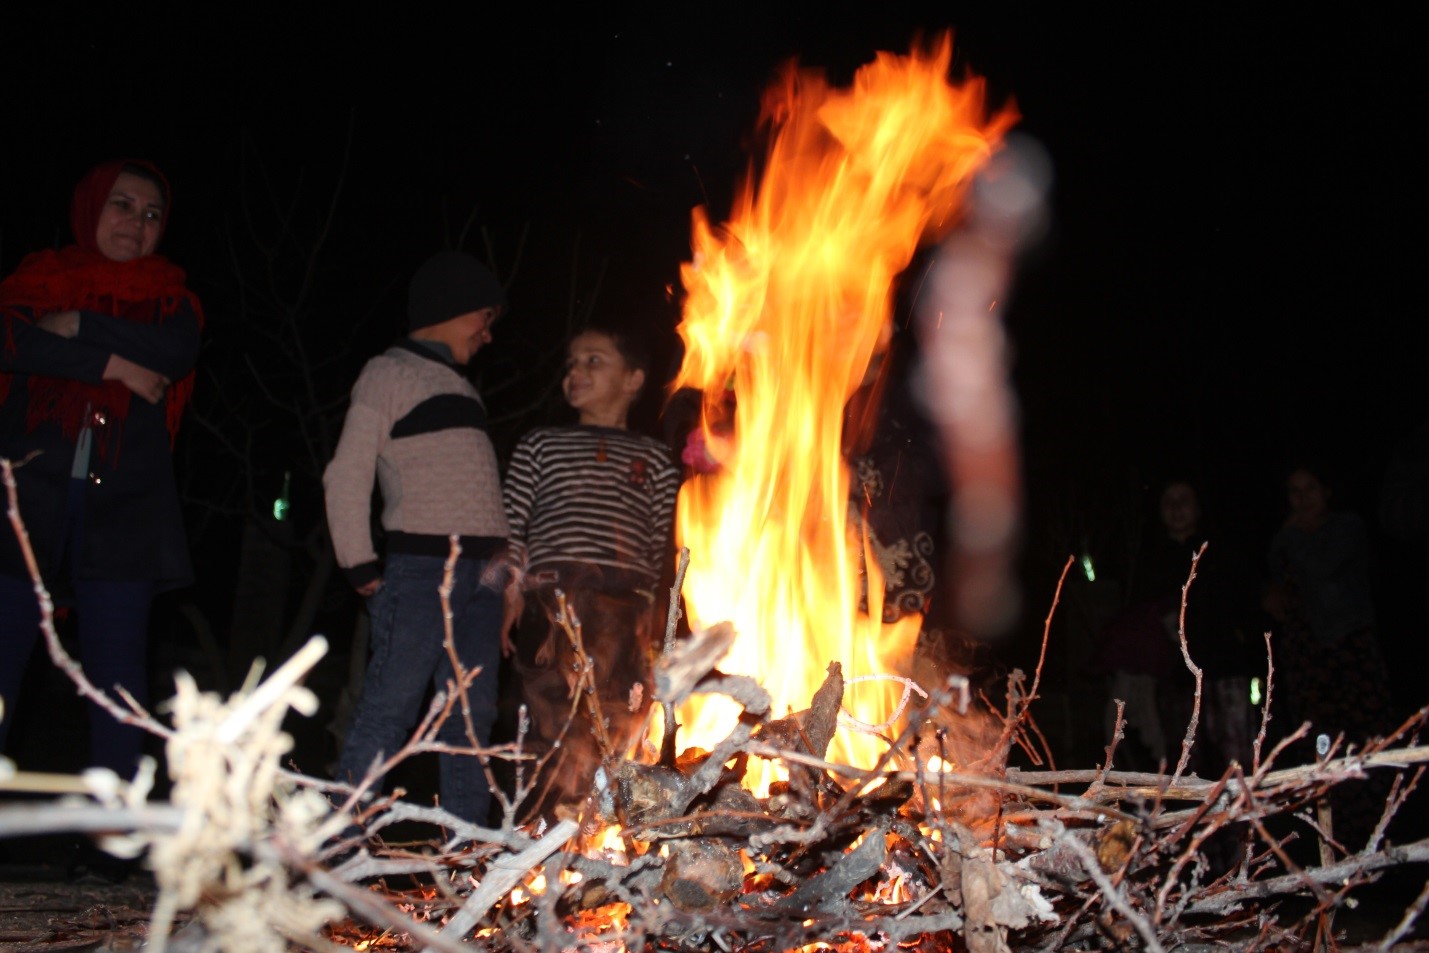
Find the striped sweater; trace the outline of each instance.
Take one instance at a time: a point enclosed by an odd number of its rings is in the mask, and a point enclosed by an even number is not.
[[[655,587],[671,558],[673,517],[681,476],[664,445],[649,437],[626,430],[587,425],[537,428],[522,438],[512,456],[505,480],[504,499],[510,530],[510,553],[517,572],[525,571],[529,584],[539,582],[541,575],[572,563],[593,565],[631,579],[641,588]]]
[[[328,522],[337,562],[355,588],[381,576],[371,530],[370,512],[374,477],[381,488],[386,551],[446,556],[451,534],[462,536],[463,556],[485,559],[502,547],[508,529],[501,503],[500,478],[495,452],[486,430],[486,410],[476,390],[458,368],[438,357],[435,352],[408,338],[368,362],[354,386],[341,437],[323,478]]]

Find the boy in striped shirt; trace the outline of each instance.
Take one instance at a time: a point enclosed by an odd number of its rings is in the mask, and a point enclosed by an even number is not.
[[[673,551],[672,526],[680,475],[665,444],[628,429],[629,412],[649,376],[649,357],[630,334],[611,328],[592,328],[570,340],[562,391],[579,418],[574,426],[537,428],[523,437],[510,459],[503,490],[513,574],[506,593],[502,651],[511,657],[532,722],[527,747],[551,756],[537,791],[537,810],[581,802],[591,790],[591,779],[605,752],[579,687],[579,658],[565,630],[558,623],[557,591],[562,592],[579,622],[583,649],[593,665],[606,751],[624,756],[635,742],[651,697],[652,640],[659,612],[655,595]]]

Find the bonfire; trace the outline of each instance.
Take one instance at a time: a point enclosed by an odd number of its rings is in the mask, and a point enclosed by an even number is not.
[[[950,80],[950,36],[903,56],[882,53],[842,90],[816,72],[790,68],[765,98],[769,153],[721,228],[696,211],[692,259],[683,270],[685,363],[675,384],[702,394],[701,441],[711,465],[681,492],[679,556],[648,742],[632,753],[608,747],[585,805],[556,820],[519,825],[522,780],[535,776],[520,746],[471,756],[517,760],[517,796],[502,793],[505,823],[489,830],[429,808],[283,771],[285,713],[313,709],[301,678],[326,648],[319,642],[225,701],[182,681],[173,726],[103,696],[64,653],[46,614],[48,650],[87,693],[168,739],[173,803],[150,806],[144,781],[92,775],[73,785],[87,800],[54,804],[43,822],[56,829],[106,829],[109,849],[146,855],[159,888],[151,945],[181,934],[188,948],[554,951],[966,951],[1335,947],[1335,914],[1388,867],[1429,861],[1429,842],[1390,844],[1388,825],[1419,782],[1429,751],[1417,743],[1429,709],[1362,747],[1331,737],[1314,764],[1280,763],[1307,725],[1268,745],[1273,659],[1252,760],[1211,779],[1186,773],[1199,722],[1194,712],[1175,765],[1156,775],[1115,770],[1121,719],[1098,768],[1070,771],[1014,769],[1013,754],[1043,749],[1034,716],[1042,671],[1013,671],[994,698],[922,641],[916,612],[885,623],[877,546],[850,511],[843,410],[888,341],[893,286],[920,246],[940,248],[919,322],[930,410],[941,432],[953,493],[952,597],[969,632],[994,631],[1015,599],[1008,569],[1018,529],[1015,429],[999,317],[1018,244],[1037,224],[1039,176],[1007,143],[1015,109],[989,110],[980,79]],[[1329,791],[1373,772],[1393,773],[1383,818],[1366,843],[1341,843],[1323,806]],[[398,758],[434,749],[436,727],[457,708],[470,674],[459,672]],[[434,836],[418,845],[387,845],[382,834],[399,822],[430,824]],[[585,663],[570,704],[600,718],[593,668]],[[1429,901],[1429,887],[1375,948],[1394,949]],[[1194,599],[1195,561],[1183,596],[1182,658],[1200,686],[1184,636],[1184,599]],[[562,625],[581,659],[580,620],[568,611]],[[1049,598],[1043,653],[1062,585]],[[1275,907],[1287,896],[1303,900],[1291,916]]]

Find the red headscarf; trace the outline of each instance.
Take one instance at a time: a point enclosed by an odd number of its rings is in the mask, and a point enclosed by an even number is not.
[[[77,244],[60,249],[37,252],[25,257],[15,272],[0,284],[0,319],[4,335],[0,345],[14,354],[14,322],[30,323],[51,313],[73,309],[96,312],[145,324],[161,324],[187,303],[202,324],[202,311],[197,298],[186,288],[184,271],[159,255],[148,255],[120,263],[102,256],[97,245],[97,226],[103,207],[125,165],[142,168],[158,180],[164,200],[161,228],[167,223],[172,201],[167,180],[151,162],[126,158],[105,163],[92,169],[75,187],[69,218]],[[116,380],[96,384],[32,374],[28,380],[27,429],[32,430],[42,422],[58,422],[67,438],[75,440],[83,426],[85,406],[121,422],[126,418],[132,393]],[[167,423],[172,438],[176,434],[185,404],[192,391],[194,374],[172,384],[167,396]],[[9,395],[12,375],[0,371],[0,402]]]

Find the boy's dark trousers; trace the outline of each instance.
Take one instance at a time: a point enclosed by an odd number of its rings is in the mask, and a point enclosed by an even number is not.
[[[652,692],[652,650],[656,615],[649,592],[637,589],[606,589],[597,587],[540,585],[526,592],[526,609],[515,636],[516,656],[512,665],[531,724],[524,744],[530,753],[549,758],[538,776],[532,797],[518,811],[518,816],[548,815],[556,805],[576,805],[592,792],[596,768],[607,758],[627,758],[642,732]],[[592,720],[592,702],[599,706],[601,725]],[[563,622],[559,593],[563,593],[567,617]],[[582,678],[588,664],[591,677]]]

